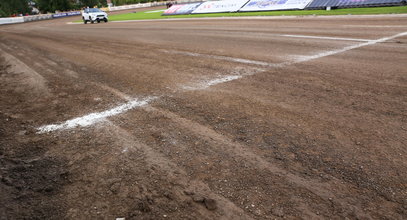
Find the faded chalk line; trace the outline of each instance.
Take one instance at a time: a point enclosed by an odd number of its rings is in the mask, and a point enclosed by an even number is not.
[[[93,113],[80,117],[69,120],[59,124],[53,124],[39,127],[37,133],[44,133],[59,130],[69,129],[77,127],[85,127],[104,120],[109,117],[123,113],[135,108],[147,105],[153,100],[159,97],[149,97],[140,100],[136,99],[131,100],[126,103],[102,112]],[[264,66],[271,67],[281,67],[309,61],[345,52],[350,50],[383,42],[402,36],[406,36],[407,32],[404,32],[391,36],[369,41],[351,46],[348,46],[341,49],[323,52],[309,56],[301,56],[293,61],[276,64],[230,57],[211,55],[202,54],[178,51],[168,51],[171,53],[177,53],[185,55],[211,58],[224,60],[234,62]],[[209,80],[206,80],[199,85],[191,87],[185,86],[184,89],[193,90],[205,89],[211,86],[236,80],[241,78],[246,75],[254,75],[252,74],[234,75],[224,76]]]
[[[168,50],[161,50],[167,53],[177,54],[189,56],[198,57],[203,57],[215,59],[222,60],[239,63],[248,64],[258,65],[262,66],[271,67],[279,67],[281,64],[270,63],[266,62],[252,60],[239,58],[230,57],[226,56],[214,55],[204,54],[189,52],[184,51]]]
[[[249,67],[251,68],[236,68],[232,73],[228,75],[224,75],[218,74],[218,76],[209,79],[205,78],[197,80],[199,82],[191,82],[191,84],[183,85],[179,86],[184,90],[203,90],[215,85],[224,83],[242,78],[246,76],[248,76],[256,74],[259,72],[263,72],[266,70],[262,68]]]
[[[217,78],[201,82],[201,83],[193,85],[194,86],[182,86],[183,89],[188,90],[200,90],[208,88],[214,85],[215,85],[228,82],[231,81],[242,78],[244,76],[242,75],[227,75],[229,76],[224,76]]]
[[[278,35],[280,36],[296,38],[301,38],[318,39],[333,40],[350,41],[360,41],[365,42],[370,41],[369,39],[365,39],[351,38],[331,37],[322,36],[318,36],[300,35],[288,35],[284,34],[282,35]]]
[[[386,37],[375,40],[370,40],[367,42],[349,46],[345,47],[344,48],[330,51],[322,52],[314,55],[308,56],[302,56],[294,61],[291,62],[286,64],[292,64],[305,62],[316,59],[324,57],[329,56],[348,51],[354,49],[366,46],[372,45],[396,38],[402,36],[406,36],[407,32],[403,32],[389,37]]]
[[[167,50],[163,50],[164,52],[189,56],[198,57],[210,58],[215,59],[222,60],[239,63],[258,65],[262,66],[271,67],[283,67],[316,59],[337,54],[358,48],[383,42],[393,39],[398,37],[407,35],[407,32],[403,32],[389,37],[386,37],[374,40],[356,39],[352,39],[354,41],[358,40],[361,41],[366,41],[366,42],[354,45],[349,46],[336,50],[326,51],[309,56],[296,56],[297,58],[292,61],[285,62],[281,63],[269,63],[261,61],[251,60],[231,57],[215,55],[204,54],[182,51],[177,51],[173,50],[169,51]],[[288,35],[291,36],[314,37],[316,36],[292,35]],[[327,36],[323,38],[328,38]]]

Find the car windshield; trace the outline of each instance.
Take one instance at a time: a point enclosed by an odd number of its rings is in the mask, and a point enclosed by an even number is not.
[[[90,12],[102,12],[100,9],[96,8],[91,8],[87,10]]]

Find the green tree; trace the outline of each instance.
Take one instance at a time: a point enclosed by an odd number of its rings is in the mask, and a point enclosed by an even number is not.
[[[83,6],[87,6],[91,7],[95,6],[99,4],[99,0],[81,0],[81,4],[82,2]]]
[[[31,12],[28,6],[28,0],[1,0],[0,3],[0,16],[3,17],[11,16],[13,14],[23,14]]]
[[[37,3],[40,11],[44,13],[49,12],[55,12],[56,10],[63,11],[69,10],[73,7],[72,3],[68,0],[36,0]]]
[[[96,5],[99,7],[102,7],[107,6],[107,1],[105,0],[82,0],[80,1],[84,4],[83,5],[87,6],[92,7]]]
[[[4,12],[2,8],[1,7],[0,10],[0,17],[5,17],[9,15],[5,13],[7,12]]]

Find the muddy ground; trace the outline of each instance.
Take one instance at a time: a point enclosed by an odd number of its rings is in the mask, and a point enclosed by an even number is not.
[[[0,27],[0,219],[113,219],[122,217],[132,219],[407,219],[407,35],[407,17],[402,15],[384,16],[360,16],[186,20],[88,24],[66,24],[78,18],[61,19]],[[149,103],[100,120],[90,125],[39,133],[40,127],[108,110],[134,99],[143,99],[154,97]]]

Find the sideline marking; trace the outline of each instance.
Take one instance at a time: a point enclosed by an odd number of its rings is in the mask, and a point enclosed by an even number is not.
[[[142,100],[135,99],[130,101],[126,103],[105,111],[97,113],[93,113],[80,117],[69,120],[59,124],[53,124],[39,127],[37,133],[44,133],[59,130],[63,130],[78,127],[85,127],[101,121],[108,117],[120,114],[135,108],[147,105],[153,100],[159,97],[149,97]],[[277,66],[281,67],[299,63],[305,62],[324,57],[348,51],[354,49],[383,42],[389,40],[402,36],[406,36],[407,32],[403,32],[392,36],[382,38],[375,40],[371,40],[367,42],[351,46],[336,50],[324,52],[315,55],[302,57],[296,60],[291,62],[287,62],[279,64],[272,64],[273,67]],[[202,87],[204,88],[223,83],[232,81],[243,77],[243,75],[233,75],[224,77],[211,80],[206,83],[206,87]],[[220,57],[224,59],[224,57],[220,56],[204,55],[203,56],[216,57]],[[201,56],[200,54],[191,53],[195,55]],[[197,89],[201,89],[198,87],[191,87]],[[232,58],[233,61],[237,58]],[[228,59],[231,57],[225,57]],[[258,63],[264,63],[263,61]],[[256,63],[257,61],[253,61]]]
[[[134,99],[126,103],[102,112],[93,113],[80,117],[68,120],[60,124],[53,124],[40,127],[37,130],[39,131],[36,133],[44,133],[59,130],[63,130],[78,127],[84,127],[89,126],[97,122],[102,121],[108,117],[120,114],[132,109],[146,105],[153,100],[158,97],[149,97],[141,100],[137,99]]]
[[[373,45],[379,43],[396,38],[398,37],[407,35],[407,32],[404,32],[388,37],[381,38],[376,40],[370,40],[367,42],[349,46],[345,47],[341,49],[329,51],[324,52],[309,56],[304,56],[299,58],[292,62],[288,62],[287,65],[290,64],[300,63],[305,62],[316,59],[328,56],[333,55],[344,52],[354,49],[366,46]]]
[[[332,37],[317,36],[301,35],[279,35],[281,36],[297,38],[303,38],[318,39],[335,40],[352,41],[358,41],[367,42],[371,40],[369,39],[364,39],[350,38]]]
[[[225,76],[202,82],[197,85],[191,86],[182,86],[183,89],[188,90],[198,90],[205,89],[211,86],[227,82],[242,78],[244,76],[242,75],[228,75],[226,76]]]
[[[294,64],[299,63],[305,62],[316,59],[348,51],[354,49],[383,42],[389,40],[402,36],[406,36],[407,32],[403,32],[389,37],[386,37],[374,40],[367,40],[366,42],[358,44],[345,47],[341,49],[334,50],[322,52],[314,55],[308,56],[297,56],[298,58],[293,61],[289,61],[281,63],[276,64],[274,63],[270,63],[259,61],[243,59],[223,56],[203,54],[189,52],[179,51],[164,51],[169,53],[185,55],[199,57],[204,57],[223,60],[241,63],[258,65],[270,67],[283,67]],[[290,36],[295,36],[294,34]]]
[[[248,59],[237,58],[225,56],[215,55],[203,54],[190,52],[182,51],[170,50],[172,51],[165,50],[161,50],[167,53],[177,54],[190,56],[197,57],[203,57],[216,59],[221,60],[229,61],[238,63],[251,64],[269,67],[279,67],[281,64],[270,63],[261,61],[250,60]]]

